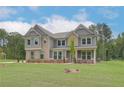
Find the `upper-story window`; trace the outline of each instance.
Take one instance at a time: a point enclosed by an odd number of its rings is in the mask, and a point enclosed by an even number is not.
[[[61,40],[58,40],[58,46],[61,46]]]
[[[46,44],[46,42],[48,41],[44,40],[44,44]]]
[[[30,40],[28,39],[27,41],[27,45],[30,45]]]
[[[36,37],[34,40],[34,44],[37,45],[38,45],[39,41]]]
[[[82,44],[86,44],[86,38],[82,38]]]
[[[62,40],[62,46],[65,46],[65,40]]]
[[[91,38],[87,38],[87,44],[91,44]]]
[[[65,46],[65,40],[58,40],[58,41],[57,45],[60,46]]]
[[[81,41],[82,45],[91,44],[92,42],[91,43],[91,38],[89,37],[85,38],[80,39],[83,41]]]

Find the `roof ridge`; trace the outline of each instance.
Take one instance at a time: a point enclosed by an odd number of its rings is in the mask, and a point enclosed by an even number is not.
[[[85,26],[83,24],[79,24],[75,29],[75,31],[79,29],[79,27],[82,27],[86,29],[87,31],[88,32],[92,34],[95,34]]]

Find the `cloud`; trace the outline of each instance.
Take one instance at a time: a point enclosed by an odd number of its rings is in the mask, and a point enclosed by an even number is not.
[[[6,21],[4,22],[0,22],[0,28],[4,28],[7,32],[18,32],[24,35],[29,29],[29,28],[33,25],[25,22],[11,21]]]
[[[55,14],[49,17],[42,17],[45,21],[45,23],[39,22],[41,23],[38,23],[39,21],[38,22],[34,20],[32,20],[32,23],[28,23],[23,21],[25,20],[21,17],[18,18],[17,21],[8,21],[0,22],[0,28],[4,28],[5,29],[9,32],[18,32],[24,35],[30,28],[32,26],[35,24],[38,24],[42,26],[48,30],[54,33],[63,32],[70,31],[74,29],[80,24],[82,24],[86,26],[87,27],[92,24],[94,24],[94,22],[88,20],[88,16],[86,15],[88,15],[85,10],[81,11],[83,10],[79,11],[76,15],[73,15],[71,19],[67,19],[66,17],[58,15],[55,15]]]
[[[99,10],[99,11],[103,16],[104,17],[108,19],[114,19],[118,17],[119,15],[119,14],[116,10],[111,8],[106,7]]]
[[[33,11],[36,11],[41,7],[37,6],[30,6],[29,9]]]
[[[18,12],[12,8],[8,7],[0,7],[0,19],[7,18],[8,18],[12,15],[16,14]]]
[[[73,16],[71,20],[68,19],[62,16],[58,15],[53,15],[50,17],[45,17],[45,18],[47,22],[44,24],[39,24],[42,26],[46,28],[52,32],[55,33],[59,32],[63,32],[70,31],[74,29],[80,24],[82,24],[86,26],[87,27],[92,24],[96,24],[93,22],[88,20],[88,15],[85,10],[80,10],[77,14]]]

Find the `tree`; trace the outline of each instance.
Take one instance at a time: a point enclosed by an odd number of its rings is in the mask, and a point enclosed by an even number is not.
[[[20,59],[24,59],[25,55],[24,44],[24,39],[22,35],[18,34],[14,35],[8,36],[8,40],[7,49],[7,54],[8,54],[7,58],[12,59],[17,59],[19,62]]]
[[[8,34],[7,33],[5,29],[0,29],[0,41],[2,41],[0,45],[1,47],[5,45],[6,43],[6,39]]]
[[[70,42],[69,49],[71,57],[71,61],[75,63],[76,62],[75,53],[75,48],[74,44],[74,40],[73,38]]]
[[[111,29],[107,24],[103,23],[97,23],[99,24],[89,26],[89,29],[97,33],[98,34],[97,41],[97,58],[100,58],[102,60],[109,60],[110,58],[108,56],[110,51],[109,47],[108,47],[112,38],[112,33]]]
[[[119,34],[116,40],[115,41],[115,49],[116,53],[114,54],[116,54],[116,58],[120,59],[124,59],[124,32],[120,34]]]

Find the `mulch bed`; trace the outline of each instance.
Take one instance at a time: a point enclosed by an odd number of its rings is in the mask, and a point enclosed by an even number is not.
[[[68,68],[64,69],[64,73],[68,73],[66,74],[72,73],[73,74],[80,73],[80,70],[78,69],[66,69]]]

